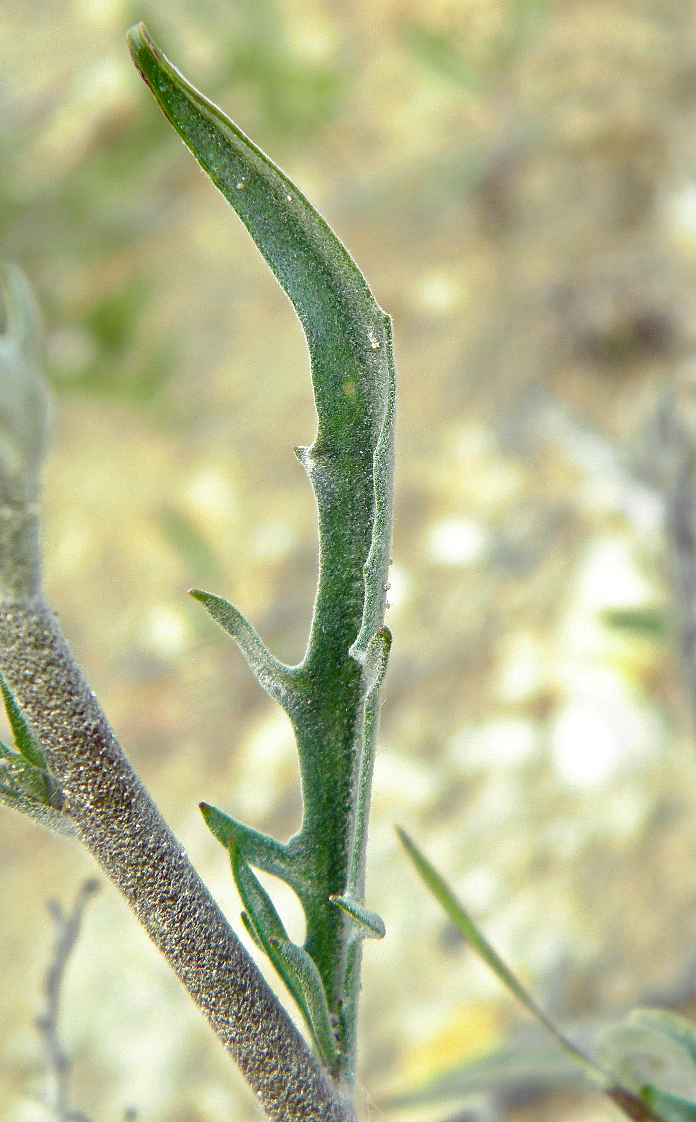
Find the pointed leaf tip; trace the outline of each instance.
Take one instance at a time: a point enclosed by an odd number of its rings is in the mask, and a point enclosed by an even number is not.
[[[381,916],[348,897],[332,894],[329,898],[332,903],[338,907],[353,920],[360,936],[364,938],[383,939],[386,933],[386,928]]]
[[[142,65],[145,57],[150,54],[158,58],[159,52],[148,31],[144,22],[140,21],[130,27],[126,33],[126,39],[131,56],[137,68],[146,82],[148,79]]]
[[[403,829],[397,826],[395,831],[422,880],[468,943],[500,981],[561,1046],[566,1051],[573,1056],[595,1083],[606,1090],[608,1077],[604,1071],[562,1034],[558,1028],[542,1010],[488,941],[468,914],[445,880],[430,863]]]
[[[33,767],[43,771],[46,771],[46,762],[22,713],[13,695],[0,674],[0,690],[2,694],[5,710],[13,735],[16,749]]]
[[[197,589],[192,589],[189,594],[201,603],[214,621],[235,640],[243,656],[262,688],[291,715],[301,702],[295,686],[297,670],[289,667],[279,661],[269,652],[257,632],[236,607],[220,596]]]

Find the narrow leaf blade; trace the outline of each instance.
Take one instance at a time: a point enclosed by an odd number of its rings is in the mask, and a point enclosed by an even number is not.
[[[504,985],[563,1048],[583,1066],[594,1081],[603,1087],[607,1087],[607,1075],[571,1042],[567,1040],[541,1009],[481,933],[445,881],[421,853],[415,844],[402,829],[397,828],[397,834],[420,876],[465,939]]]
[[[0,687],[6,712],[14,738],[16,748],[26,760],[36,768],[46,771],[46,762],[36,742],[32,733],[3,677],[0,674]]]
[[[384,922],[379,915],[347,897],[338,895],[331,895],[330,900],[351,918],[357,926],[359,934],[364,938],[380,939],[384,938],[386,931]]]
[[[255,930],[265,946],[271,938],[287,939],[287,932],[268,894],[252,871],[237,845],[231,840],[229,848],[232,870],[237,887],[248,916]]]
[[[254,941],[266,954],[271,961],[311,1027],[302,989],[299,985],[293,971],[288,968],[283,958],[277,953],[277,943],[288,941],[287,932],[270,897],[257,878],[232,839],[229,845],[229,851],[233,875],[241,899],[245,909],[242,913],[242,922]]]
[[[326,1066],[330,1069],[334,1067],[337,1057],[336,1043],[332,1029],[326,996],[323,984],[316,965],[304,949],[287,940],[273,938],[271,941],[277,954],[293,977],[303,996],[311,1030]]]
[[[241,911],[240,918],[245,929],[255,945],[260,951],[264,952],[265,950],[264,946],[247,912]]]
[[[199,807],[207,827],[225,849],[229,849],[230,844],[234,843],[244,857],[251,865],[285,881],[302,897],[307,887],[305,880],[295,870],[286,845],[242,823],[209,804],[201,803]]]
[[[258,880],[235,844],[231,842],[229,848],[233,874],[245,910],[242,914],[242,922],[256,944],[265,951],[302,1013],[324,1062],[331,1070],[336,1062],[336,1049],[331,1030],[326,994],[316,966],[308,954],[289,940],[284,926],[268,894]]]
[[[299,673],[275,659],[266,648],[259,635],[238,609],[222,597],[196,589],[190,589],[189,594],[203,605],[213,620],[234,639],[252,671],[263,688],[291,715],[299,703],[295,682]]]

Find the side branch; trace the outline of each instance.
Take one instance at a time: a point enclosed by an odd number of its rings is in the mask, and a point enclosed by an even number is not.
[[[128,762],[94,696],[85,681],[46,601],[39,595],[16,602],[0,601],[0,671],[18,702],[65,797],[63,810],[76,824],[82,840],[125,897],[132,910],[195,1001],[257,1095],[269,1118],[278,1122],[353,1122],[353,1109],[337,1093],[232,930]]]

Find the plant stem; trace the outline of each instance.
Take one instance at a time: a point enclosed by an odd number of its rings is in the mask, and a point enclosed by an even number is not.
[[[46,1081],[45,1104],[55,1116],[56,1122],[90,1122],[86,1115],[70,1107],[69,1083],[70,1061],[61,1043],[58,1022],[61,994],[66,968],[79,934],[83,916],[88,901],[99,888],[99,881],[90,878],[82,887],[70,912],[66,916],[56,900],[49,900],[48,908],[55,925],[56,933],[54,951],[44,982],[45,1006],[36,1023],[44,1047]]]
[[[125,897],[128,904],[201,1010],[257,1095],[269,1118],[281,1122],[348,1122],[356,1117],[351,1103],[344,1101],[330,1083],[208,892],[125,757],[105,717],[86,682],[45,599],[41,594],[16,602],[0,600],[0,670],[28,720],[65,796],[64,812],[77,824],[82,840]]]

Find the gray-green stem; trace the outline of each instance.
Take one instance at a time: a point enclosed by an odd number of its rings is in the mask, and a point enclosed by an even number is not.
[[[282,1122],[347,1122],[355,1117],[351,1105],[339,1097],[218,908],[125,757],[94,696],[85,681],[46,601],[39,595],[23,602],[0,602],[0,670],[26,716],[66,799],[62,810],[77,825],[81,839],[120,891],[239,1067],[270,1118]]]
[[[285,1122],[352,1122],[355,1116],[351,1102],[343,1099],[295,1028],[200,879],[127,760],[96,699],[85,680],[41,590],[38,501],[39,475],[47,437],[48,417],[40,370],[40,327],[28,288],[18,271],[0,265],[0,287],[6,304],[8,328],[0,337],[0,498],[4,500],[0,512],[0,672],[30,728],[62,797],[47,824],[60,820],[84,843],[122,894],[241,1070],[270,1119]]]

